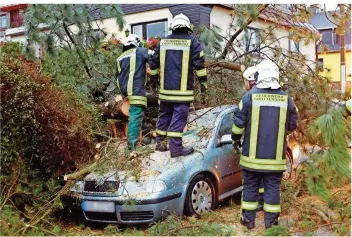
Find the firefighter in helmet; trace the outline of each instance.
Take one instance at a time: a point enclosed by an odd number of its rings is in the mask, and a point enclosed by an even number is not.
[[[269,60],[265,60],[256,66],[256,71],[254,75],[255,87],[243,96],[239,106],[239,110],[235,111],[232,137],[234,142],[234,147],[237,149],[242,146],[242,152],[240,160],[240,164],[243,169],[243,194],[241,206],[242,212],[241,223],[249,229],[254,228],[255,222],[256,211],[258,207],[258,198],[261,181],[264,185],[264,205],[265,227],[268,228],[278,224],[280,212],[280,187],[283,174],[286,168],[286,137],[288,132],[296,129],[298,116],[293,100],[288,94],[281,89],[279,82],[279,71],[277,65]],[[243,130],[244,134],[243,144],[240,141]]]
[[[134,150],[138,144],[144,114],[144,110],[147,106],[147,101],[145,88],[146,72],[146,64],[149,58],[148,51],[146,48],[142,48],[139,37],[131,33],[124,41],[123,46],[123,53],[117,58],[117,75],[118,85],[123,96],[127,97],[130,103],[129,114],[129,119],[127,136],[128,140],[128,150]]]
[[[193,147],[182,147],[182,132],[186,125],[190,104],[194,99],[194,70],[201,84],[201,91],[203,96],[207,87],[207,75],[204,63],[204,54],[202,46],[196,37],[192,34],[191,23],[187,16],[180,14],[174,17],[170,26],[172,33],[165,38],[161,39],[149,61],[150,67],[150,75],[151,84],[160,85],[159,99],[160,101],[159,113],[156,128],[156,151],[167,151],[166,137],[169,139],[169,147],[172,157],[184,156],[193,153]]]

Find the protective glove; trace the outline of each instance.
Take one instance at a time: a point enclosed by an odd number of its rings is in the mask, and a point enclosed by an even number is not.
[[[202,82],[200,86],[201,92],[202,94],[206,93],[207,89],[207,84],[205,81],[203,84]]]
[[[240,149],[242,146],[241,141],[239,140],[235,140],[237,141],[233,141],[232,144],[233,148],[238,152],[236,153],[240,153]]]

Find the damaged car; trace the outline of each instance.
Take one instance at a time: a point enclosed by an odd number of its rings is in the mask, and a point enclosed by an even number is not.
[[[82,213],[85,220],[94,222],[124,224],[145,224],[154,223],[173,213],[180,216],[185,215],[197,215],[215,208],[216,204],[242,190],[242,172],[240,166],[240,156],[232,147],[231,133],[233,122],[233,113],[237,106],[233,105],[202,109],[189,114],[188,130],[183,135],[183,143],[187,146],[193,146],[195,150],[193,154],[183,157],[171,158],[169,151],[163,152],[153,152],[148,159],[144,159],[142,163],[143,170],[137,179],[125,171],[113,170],[102,176],[93,173],[88,175],[81,181],[77,181],[75,186],[71,188],[71,197],[80,197],[76,203],[66,207],[70,209],[76,208]],[[292,152],[288,155],[292,157]]]

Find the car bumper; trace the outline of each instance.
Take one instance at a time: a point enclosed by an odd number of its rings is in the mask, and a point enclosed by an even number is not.
[[[171,213],[174,213],[178,215],[183,215],[184,199],[184,195],[183,187],[158,194],[152,194],[154,196],[143,199],[128,200],[117,197],[87,196],[83,195],[78,195],[80,200],[78,205],[85,220],[92,222],[118,224],[147,224],[154,223],[166,217]],[[105,205],[107,204],[112,205],[113,202],[113,210],[100,210],[99,205]],[[76,200],[78,199],[71,196]],[[95,207],[91,206],[95,204]]]

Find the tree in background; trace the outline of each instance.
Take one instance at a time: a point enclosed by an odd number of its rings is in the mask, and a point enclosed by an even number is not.
[[[301,145],[304,151],[309,154],[312,163],[306,162],[299,169],[299,174],[295,182],[295,192],[288,195],[295,197],[306,190],[324,200],[336,200],[331,194],[330,190],[348,184],[350,180],[350,155],[347,149],[347,142],[350,137],[350,116],[346,120],[347,113],[333,101],[346,100],[351,97],[348,93],[342,94],[332,88],[330,78],[319,75],[320,68],[316,61],[308,58],[299,51],[293,52],[279,43],[291,41],[305,45],[318,43],[320,36],[318,32],[306,25],[312,15],[311,10],[305,5],[299,4],[291,5],[289,9],[278,5],[244,5],[233,5],[232,18],[226,31],[230,34],[222,36],[214,25],[209,28],[203,28],[199,33],[200,40],[204,43],[208,67],[209,81],[207,86],[211,89],[208,96],[208,104],[212,106],[219,104],[238,103],[245,92],[242,85],[241,65],[248,67],[256,64],[265,59],[269,59],[278,65],[281,76],[280,81],[284,89],[292,96],[299,111],[300,116],[299,127],[292,135]],[[351,5],[347,5],[342,12],[337,11],[333,14],[335,21],[342,25],[351,17]],[[262,19],[275,23],[266,28],[255,31],[248,28],[249,24],[256,21],[260,15]],[[274,35],[278,23],[290,33],[283,36]],[[322,211],[325,220],[332,221],[331,216]],[[313,213],[306,208],[302,208],[303,212]],[[341,215],[345,218],[350,218],[350,215]],[[223,42],[219,48],[219,38]],[[351,206],[349,201],[347,209]]]
[[[115,18],[120,31],[124,26],[123,14],[118,5],[56,4],[35,4],[29,6],[24,18],[25,25],[28,29],[27,33],[30,41],[43,45],[47,53],[43,61],[43,71],[53,76],[54,80],[58,86],[73,90],[83,97],[89,100],[95,99],[99,101],[104,100],[106,96],[103,92],[107,89],[113,91],[116,83],[114,77],[116,68],[115,61],[122,50],[117,39],[113,38],[109,39],[105,39],[106,35],[105,29],[101,28],[101,20],[105,18]],[[48,30],[46,31],[40,31],[44,24]]]

